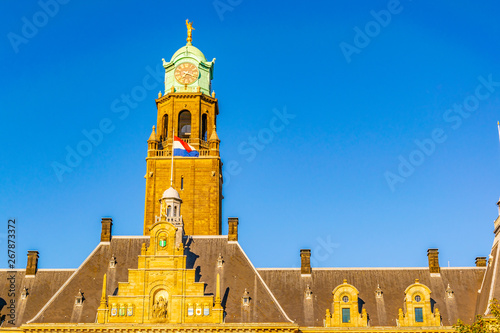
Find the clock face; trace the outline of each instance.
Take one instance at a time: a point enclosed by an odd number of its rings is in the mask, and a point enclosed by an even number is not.
[[[175,75],[175,79],[180,83],[186,85],[188,85],[194,82],[198,79],[199,73],[198,68],[193,64],[186,62],[182,63],[176,67],[174,74]]]

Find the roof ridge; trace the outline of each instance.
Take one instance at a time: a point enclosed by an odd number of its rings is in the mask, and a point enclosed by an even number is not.
[[[284,316],[289,322],[294,323],[288,316],[270,289],[267,284],[259,273],[258,271],[248,257],[243,249],[239,243],[240,242],[233,242],[237,245],[252,268],[257,276],[258,276],[262,284],[263,284],[267,291],[270,295],[277,306]]]
[[[26,322],[26,324],[32,323],[34,321],[39,317],[58,296],[69,283],[78,273],[82,268],[97,251],[103,244],[101,241],[97,246],[81,264],[65,282],[57,291],[47,302],[34,317]]]

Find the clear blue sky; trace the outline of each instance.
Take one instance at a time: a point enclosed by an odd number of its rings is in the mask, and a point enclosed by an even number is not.
[[[142,235],[147,141],[156,119],[155,101],[160,85],[144,90],[143,79],[186,42],[185,18],[194,22],[193,42],[210,60],[217,57],[213,83],[220,105],[218,128],[225,171],[222,232],[227,233],[227,216],[240,217],[240,242],[256,267],[298,267],[300,248],[312,248],[314,266],[337,267],[398,266],[427,266],[426,249],[439,247],[441,266],[472,266],[476,256],[488,256],[493,239],[493,221],[498,214],[495,204],[500,194],[500,149],[496,122],[500,119],[499,4],[494,1],[401,1],[399,5],[389,1],[270,1],[228,0],[206,1],[90,1],[72,0],[54,7],[31,1],[1,1],[0,6],[1,91],[0,240],[5,247],[7,218],[17,217],[18,267],[25,267],[27,249],[39,250],[41,268],[76,268],[99,242],[101,216],[114,217],[114,235]],[[68,149],[76,149],[86,138],[83,133],[98,128],[103,119],[109,119],[113,130],[59,180],[53,168],[54,162],[64,164]],[[135,92],[135,99],[128,115],[113,113],[112,103]],[[276,111],[295,116],[279,131],[269,131]],[[241,151],[254,137],[259,145],[255,154]],[[7,267],[7,257],[2,255],[0,267]],[[418,166],[400,166],[410,160]],[[422,149],[414,142],[427,143]]]

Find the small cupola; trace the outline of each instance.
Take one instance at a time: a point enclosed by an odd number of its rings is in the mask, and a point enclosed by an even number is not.
[[[173,187],[169,187],[163,194],[160,200],[161,206],[160,218],[165,220],[169,222],[176,222],[180,219],[181,215],[180,210],[182,201],[178,193]]]
[[[165,190],[160,200],[160,216],[156,216],[156,223],[168,222],[176,228],[175,246],[179,246],[183,242],[184,232],[183,222],[181,212],[181,208],[182,200],[180,197],[178,192],[171,186],[166,190]],[[166,240],[159,239],[160,243],[166,245]]]

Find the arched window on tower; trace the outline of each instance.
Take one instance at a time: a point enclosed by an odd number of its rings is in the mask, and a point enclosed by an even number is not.
[[[202,115],[202,131],[201,136],[202,140],[207,141],[207,115],[206,113]]]
[[[188,110],[184,110],[179,113],[179,123],[178,134],[180,138],[189,138],[191,134],[191,114]]]
[[[166,113],[163,117],[163,131],[161,136],[161,140],[167,140],[168,138],[168,116]]]
[[[167,215],[166,213],[167,217],[169,217],[171,216],[171,207],[169,204],[167,207]]]
[[[173,216],[175,217],[179,216],[177,214],[177,206],[174,206],[174,212]]]

